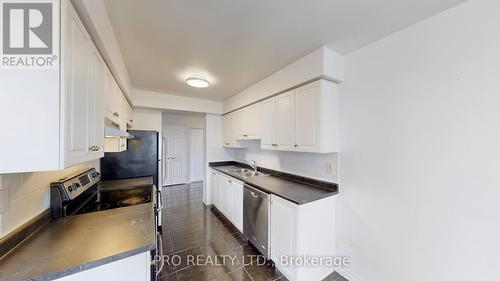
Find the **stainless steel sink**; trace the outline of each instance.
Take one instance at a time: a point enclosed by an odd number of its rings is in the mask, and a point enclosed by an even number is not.
[[[243,178],[256,177],[262,176],[266,176],[268,175],[261,172],[255,171],[248,169],[243,168],[241,169],[236,169],[228,170],[229,173],[235,174],[235,175]]]

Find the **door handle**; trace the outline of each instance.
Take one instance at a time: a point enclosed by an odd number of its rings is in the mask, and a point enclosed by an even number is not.
[[[157,196],[159,196],[159,202],[158,200],[159,207],[158,205],[157,210],[158,212],[162,210],[164,206],[162,192],[162,190],[158,189],[157,190]]]

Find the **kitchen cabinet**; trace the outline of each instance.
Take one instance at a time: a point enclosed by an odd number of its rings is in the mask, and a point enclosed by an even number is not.
[[[90,95],[91,91],[90,77],[91,59],[92,53],[88,35],[85,30],[78,17],[75,13],[70,12],[68,16],[67,31],[66,38],[63,38],[64,47],[67,52],[67,56],[65,62],[66,72],[65,70],[64,105],[64,123],[66,124],[64,132],[64,166],[70,166],[90,160],[89,159],[90,138],[91,120],[91,107],[92,107]]]
[[[218,183],[217,172],[216,172],[212,169],[210,173],[210,196],[211,202],[214,206],[218,206]]]
[[[243,182],[240,181],[234,178],[221,173],[214,172],[210,175],[217,178],[211,180],[212,195],[217,199],[212,202],[216,207],[238,230],[243,231]]]
[[[267,149],[302,152],[323,153],[331,153],[339,151],[339,114],[338,87],[335,83],[324,80],[319,80],[261,102],[261,149]]]
[[[92,121],[94,125],[94,130],[91,139],[94,140],[90,142],[96,146],[93,150],[95,157],[93,158],[99,158],[104,157],[104,130],[105,108],[105,98],[108,86],[106,72],[107,68],[98,51],[94,48],[92,56],[92,86],[91,97],[92,101],[91,104],[95,105],[91,113]]]
[[[0,173],[16,173],[64,169],[70,166],[99,158],[102,154],[97,149],[102,150],[100,124],[102,113],[102,100],[101,81],[95,78],[96,64],[101,62],[89,35],[69,1],[59,1],[52,6],[54,15],[53,28],[60,36],[53,37],[53,58],[57,60],[51,66],[36,68],[26,66],[19,68],[0,68],[0,118],[5,121],[2,125],[3,134],[0,140],[0,154],[5,161],[0,161]]]
[[[271,258],[275,263],[278,269],[290,280],[295,281],[322,280],[334,270],[325,263],[321,265],[303,265],[284,262],[283,257],[332,257],[336,255],[335,240],[335,215],[336,197],[332,196],[302,205],[298,205],[275,195],[271,195],[270,240]]]
[[[242,148],[242,147],[236,138],[236,134],[238,126],[237,116],[235,112],[231,113],[230,113],[223,116],[223,145],[224,147],[235,148]]]
[[[256,140],[260,139],[260,121],[261,109],[259,104],[255,104],[246,107],[235,112],[236,124],[235,128],[236,140]]]
[[[261,124],[261,149],[275,149],[277,145],[276,140],[276,98],[273,97],[263,101],[260,103],[261,109],[261,116],[260,120]]]
[[[76,281],[99,280],[110,280],[133,281],[151,281],[151,256],[149,252],[145,252],[137,255],[116,261],[100,266],[83,271],[57,279],[57,281]]]
[[[241,232],[243,232],[243,192],[244,184],[241,182],[237,180],[233,180],[231,188],[232,196],[232,197],[231,220],[235,227]]]
[[[133,109],[116,81],[110,73],[108,73],[109,92],[107,96],[106,107],[106,117],[108,125],[113,126],[123,131],[127,131],[128,128],[132,127],[133,121]],[[105,152],[121,152],[127,150],[127,139],[123,138],[105,138]]]
[[[294,149],[294,141],[295,131],[294,122],[295,118],[294,113],[294,100],[295,96],[293,91],[276,96],[276,128],[275,126],[276,133],[276,148],[280,150],[290,150]]]

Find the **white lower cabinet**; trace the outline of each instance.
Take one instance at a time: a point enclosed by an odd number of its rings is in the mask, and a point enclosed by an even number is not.
[[[99,280],[122,281],[151,281],[151,256],[149,252],[145,252],[134,256],[113,262],[68,276],[56,279],[58,281],[78,281]]]
[[[211,182],[212,196],[217,199],[211,201],[223,215],[241,232],[243,232],[243,182],[240,181],[234,178],[218,172],[212,172],[211,176],[212,176]]]
[[[294,281],[322,280],[328,275],[333,272],[334,268],[325,260],[322,265],[306,265],[300,264],[301,261],[306,261],[306,257],[329,257],[333,258],[336,253],[335,244],[335,213],[336,197],[332,196],[306,204],[298,205],[275,195],[271,195],[270,241],[271,253],[271,258],[275,263],[278,268],[289,280]]]
[[[211,169],[210,174],[210,200],[213,205],[216,206],[218,205],[218,183],[217,172],[216,174],[215,170]]]

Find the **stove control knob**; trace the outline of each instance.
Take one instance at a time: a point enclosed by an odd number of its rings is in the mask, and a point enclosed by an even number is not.
[[[97,178],[99,174],[98,172],[94,172],[91,174],[92,178]]]
[[[78,183],[75,183],[71,184],[68,188],[68,189],[70,192],[75,191],[80,187],[80,184]]]

